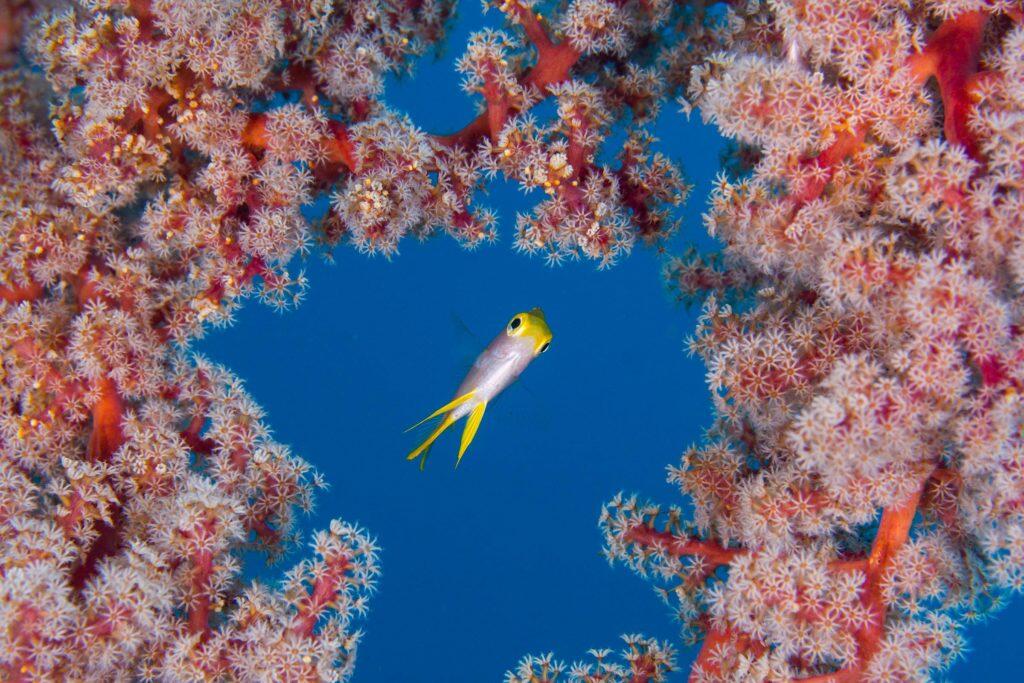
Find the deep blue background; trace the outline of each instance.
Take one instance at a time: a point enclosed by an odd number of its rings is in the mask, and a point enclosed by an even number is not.
[[[309,260],[310,295],[298,310],[280,316],[254,303],[244,308],[235,327],[212,333],[197,349],[237,373],[266,412],[275,436],[324,473],[332,486],[303,528],[321,528],[334,516],[363,524],[382,544],[383,578],[373,600],[354,680],[358,683],[410,681],[496,681],[525,654],[552,651],[567,661],[583,657],[588,648],[618,647],[620,634],[638,632],[679,643],[669,611],[646,582],[600,557],[601,539],[596,523],[601,504],[622,489],[666,503],[682,502],[665,480],[665,470],[710,422],[703,365],[685,355],[682,341],[693,329],[695,314],[673,304],[660,277],[660,258],[641,247],[611,270],[599,272],[586,262],[553,269],[510,250],[515,211],[529,211],[540,196],[524,197],[516,188],[497,183],[481,202],[500,211],[502,241],[468,253],[443,236],[423,244],[408,240],[391,262],[339,248],[334,266]],[[403,458],[421,435],[402,431],[448,400],[473,357],[515,312],[542,305],[555,335],[551,348],[490,409],[458,472],[452,471],[461,423],[436,444],[424,473]],[[416,79],[389,83],[386,100],[428,132],[449,133],[469,119],[473,104],[461,91],[452,65],[471,30],[500,24],[498,12],[481,17],[477,3],[465,3],[441,61],[423,60]],[[684,233],[676,242],[704,241],[700,218],[722,143],[713,129],[688,121],[670,105],[657,126],[666,152],[682,163],[697,188],[686,208]],[[1018,605],[993,624],[971,629],[975,653],[950,673],[954,680],[1001,680],[1017,676],[1023,661],[1015,632],[1024,622],[1024,610]],[[678,657],[685,670],[694,653],[686,650]],[[453,318],[457,317],[478,337],[474,341]],[[278,569],[249,568],[270,578]]]

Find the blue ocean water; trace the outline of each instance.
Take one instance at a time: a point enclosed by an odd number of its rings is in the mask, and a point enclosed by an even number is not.
[[[332,486],[301,526],[310,532],[338,516],[369,528],[382,546],[383,575],[365,622],[355,683],[496,681],[525,654],[551,651],[567,661],[583,657],[588,648],[618,647],[620,634],[639,632],[678,644],[678,630],[667,608],[644,580],[603,560],[597,518],[601,504],[622,489],[666,503],[682,503],[679,493],[665,482],[665,468],[708,426],[710,413],[701,363],[685,355],[682,341],[692,330],[696,314],[673,303],[660,277],[661,258],[642,247],[612,269],[599,272],[588,262],[550,268],[510,249],[516,211],[529,211],[539,198],[497,182],[480,202],[500,211],[502,240],[469,253],[444,236],[421,243],[406,241],[395,259],[369,258],[341,247],[332,266],[314,256],[304,265],[312,288],[299,309],[280,315],[251,302],[231,328],[213,331],[197,350],[242,376],[277,437],[320,470]],[[490,409],[458,472],[453,469],[460,427],[437,442],[424,473],[404,457],[422,435],[402,431],[448,400],[474,356],[514,313],[541,305],[555,334],[551,348]],[[423,59],[413,80],[389,81],[386,101],[432,133],[452,132],[468,119],[473,102],[460,92],[453,64],[472,30],[501,24],[498,12],[481,15],[477,3],[465,3],[440,60]],[[685,209],[684,229],[674,246],[693,241],[707,245],[699,220],[723,143],[715,132],[667,107],[658,124],[663,150],[682,164],[696,188]],[[1018,603],[991,623],[970,628],[971,658],[950,671],[951,680],[1014,680],[1024,660],[1016,643],[1024,612]],[[272,579],[280,570],[252,566],[250,571]],[[678,660],[685,671],[695,651],[682,650]]]

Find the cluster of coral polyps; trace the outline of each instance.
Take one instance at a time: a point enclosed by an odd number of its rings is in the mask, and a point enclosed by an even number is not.
[[[997,609],[1024,586],[1024,442],[1022,438],[1024,355],[1021,289],[1024,285],[1024,18],[1020,2],[891,3],[870,2],[749,4],[726,11],[732,45],[693,68],[686,102],[735,141],[736,161],[712,193],[704,224],[725,246],[715,257],[690,255],[673,261],[666,272],[683,298],[704,294],[704,312],[689,348],[706,363],[716,416],[704,443],[687,451],[669,477],[693,504],[692,515],[620,495],[601,517],[610,555],[653,579],[685,625],[686,636],[704,643],[692,671],[693,681],[927,681],[964,650],[960,624]]]
[[[358,634],[351,622],[364,611],[378,571],[373,541],[357,527],[336,520],[314,539],[312,559],[300,562],[274,590],[244,580],[240,550],[256,548],[277,560],[294,541],[293,511],[310,507],[319,479],[305,462],[271,439],[259,410],[230,373],[188,353],[188,346],[209,324],[227,324],[243,298],[254,294],[277,308],[295,304],[307,283],[288,263],[317,242],[329,249],[343,240],[366,252],[394,253],[402,236],[446,232],[470,247],[495,237],[495,215],[472,207],[473,194],[496,172],[544,193],[542,208],[520,221],[517,245],[555,260],[586,257],[607,266],[637,240],[656,244],[675,227],[667,208],[682,201],[683,181],[643,129],[667,95],[654,73],[653,40],[669,18],[668,5],[572,2],[549,23],[521,1],[501,5],[511,30],[475,35],[459,65],[468,91],[481,93],[484,111],[454,135],[428,135],[380,101],[386,74],[409,70],[410,60],[440,38],[453,9],[445,0],[89,0],[13,0],[0,9],[0,329],[4,350],[0,419],[0,678],[6,681],[53,680],[342,680],[351,671]],[[601,140],[628,111],[636,116],[616,163],[599,162]],[[637,666],[653,675],[665,668],[668,655],[636,638],[630,648],[652,650]],[[547,124],[529,117],[530,106],[553,96],[558,114]],[[302,212],[320,197],[329,209],[312,223]]]
[[[307,464],[270,439],[257,408],[229,373],[187,353],[208,324],[226,324],[247,295],[284,308],[300,298],[306,282],[288,263],[316,243],[393,255],[403,237],[446,233],[470,247],[496,237],[497,216],[474,205],[475,192],[499,173],[541,200],[515,223],[515,246],[555,263],[576,257],[608,266],[638,242],[661,246],[687,189],[678,170],[655,149],[650,126],[670,98],[715,124],[735,144],[705,220],[724,252],[673,259],[666,273],[682,297],[703,296],[705,310],[691,347],[707,364],[717,417],[707,436],[669,475],[694,503],[693,517],[618,496],[602,515],[609,554],[654,577],[692,639],[705,641],[692,673],[695,681],[908,681],[925,679],[961,651],[957,623],[994,609],[1024,581],[1021,286],[1024,282],[1024,11],[1019,1],[681,3],[664,0],[504,1],[497,7],[507,26],[474,34],[457,66],[481,106],[456,133],[431,135],[381,101],[385,80],[441,38],[453,10],[447,0],[12,0],[0,18],[0,328],[4,339],[0,475],[0,670],[6,680],[337,680],[347,677],[357,636],[350,619],[364,610],[377,570],[374,544],[363,531],[337,520],[277,591],[243,581],[238,552],[256,546],[276,558],[290,545],[293,510],[309,506],[318,480]],[[624,654],[565,667],[550,657],[527,657],[510,681],[657,681],[674,667],[668,646],[629,636]],[[302,208],[321,197],[327,212],[310,222]],[[534,105],[555,102],[546,119]]]

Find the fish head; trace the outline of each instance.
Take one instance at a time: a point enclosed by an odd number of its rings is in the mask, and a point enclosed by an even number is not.
[[[517,313],[509,322],[506,328],[506,334],[510,337],[522,339],[529,342],[529,347],[535,357],[546,351],[551,341],[553,336],[542,310],[538,307],[525,312]]]

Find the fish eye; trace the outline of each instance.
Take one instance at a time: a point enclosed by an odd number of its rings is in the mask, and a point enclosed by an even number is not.
[[[521,326],[522,320],[520,316],[516,316],[509,322],[508,329],[510,333],[514,331]]]
[[[550,342],[545,342],[540,348],[537,354],[541,354],[545,352],[548,348],[550,344]]]

